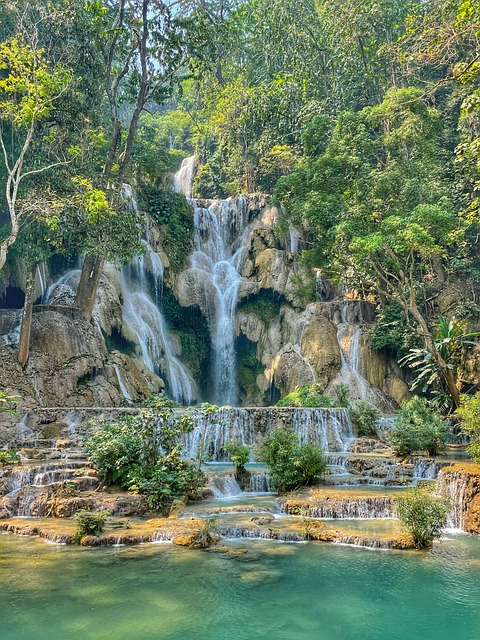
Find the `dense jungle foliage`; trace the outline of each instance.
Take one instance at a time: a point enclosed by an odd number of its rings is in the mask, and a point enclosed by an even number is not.
[[[193,188],[197,197],[225,196],[247,191],[269,192],[284,208],[285,222],[302,230],[304,261],[351,291],[379,302],[382,307],[370,339],[373,346],[393,351],[421,382],[422,390],[446,409],[460,405],[460,391],[471,391],[462,381],[465,357],[479,321],[480,119],[480,7],[475,0],[185,0],[168,3],[155,0],[6,0],[0,4],[0,126],[2,205],[0,224],[0,269],[13,269],[19,257],[28,268],[57,255],[86,254],[76,305],[90,314],[104,259],[125,263],[141,250],[138,238],[139,218],[125,203],[124,182],[135,185],[142,208],[164,227],[172,264],[179,268],[191,229],[186,201],[171,193],[171,177],[183,158],[195,152],[199,164]],[[443,319],[436,300],[447,284],[458,284],[464,293]]]

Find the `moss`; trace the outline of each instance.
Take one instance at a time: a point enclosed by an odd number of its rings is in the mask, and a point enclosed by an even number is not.
[[[240,389],[248,396],[254,396],[258,394],[259,390],[256,384],[256,377],[263,372],[264,368],[261,362],[257,359],[256,350],[256,343],[249,340],[243,334],[236,339],[235,349],[237,356],[237,379]]]
[[[167,226],[167,233],[163,243],[163,247],[168,256],[172,266],[176,272],[181,270],[190,252],[193,235],[193,216],[192,207],[183,195],[170,191],[164,190],[148,185],[142,185],[139,191],[139,201],[141,208],[159,224]]]
[[[278,317],[280,313],[282,303],[286,301],[284,297],[279,294],[272,289],[262,289],[258,294],[250,296],[240,303],[237,308],[239,312],[250,313],[254,314],[268,327],[272,320]]]
[[[204,388],[209,385],[209,381],[206,377],[206,372],[211,370],[211,356],[210,337],[207,322],[197,307],[181,307],[171,291],[166,289],[162,298],[160,306],[170,328],[180,339],[182,350],[181,359],[190,369],[194,377],[201,380]]]

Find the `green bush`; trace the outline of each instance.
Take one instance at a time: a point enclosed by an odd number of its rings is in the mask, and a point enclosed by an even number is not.
[[[172,503],[182,496],[195,497],[198,488],[206,483],[206,477],[200,469],[200,462],[196,467],[180,457],[179,437],[193,428],[192,412],[175,413],[169,403],[157,398],[153,401],[157,407],[154,412],[144,410],[135,415],[122,415],[116,423],[101,422],[97,431],[86,438],[85,443],[89,459],[105,483],[117,482],[122,488],[135,491],[146,496],[148,507],[168,515]],[[196,411],[205,415],[218,409],[213,405],[206,404]]]
[[[144,447],[141,431],[141,424],[137,416],[124,415],[115,423],[108,423],[102,420],[97,423],[99,426],[98,430],[86,437],[84,442],[88,458],[99,475],[105,485],[118,482],[121,486],[126,487],[128,483],[130,469],[141,460]]]
[[[380,417],[380,413],[374,406],[367,402],[363,401],[357,401],[349,410],[351,420],[359,436],[365,436],[374,437],[377,435],[376,430],[376,426]]]
[[[405,456],[417,451],[425,451],[430,455],[437,455],[443,448],[448,436],[448,427],[442,418],[430,409],[426,400],[415,395],[411,400],[407,401],[398,412],[395,425],[389,435],[389,442],[397,455]]]
[[[424,490],[418,488],[414,488],[407,491],[395,499],[395,504],[398,516],[413,538],[414,542],[416,548],[423,548],[431,546],[434,539],[441,537],[442,529],[445,525],[448,512],[448,502],[441,498],[434,497],[429,493]]]
[[[240,441],[236,440],[226,444],[224,448],[230,454],[230,459],[237,469],[243,469],[245,465],[249,462],[250,456],[250,447],[241,443]]]
[[[333,385],[333,386],[337,400],[336,405],[340,407],[348,408],[350,404],[349,393],[350,393],[349,386],[344,383],[338,383]]]
[[[75,535],[75,542],[79,543],[83,536],[88,535],[98,536],[104,529],[105,523],[109,515],[109,511],[105,510],[97,512],[92,512],[84,509],[80,509],[76,513],[74,517],[77,523],[77,531]]]
[[[322,474],[326,467],[326,462],[321,448],[312,444],[299,444],[298,436],[294,433],[280,427],[270,436],[264,442],[258,453],[259,458],[267,463],[270,468],[270,476],[272,485],[275,490],[282,492],[293,490],[301,486],[307,486],[313,484]]]
[[[474,395],[469,397],[464,395],[461,398],[462,403],[456,413],[460,416],[462,431],[470,437],[470,444],[466,449],[476,463],[480,464],[480,391]]]
[[[11,449],[9,450],[4,450],[0,451],[0,466],[8,465],[13,464],[19,461],[20,459],[15,449]]]
[[[129,478],[129,489],[138,493],[146,495],[148,507],[152,510],[160,512],[164,515],[168,515],[173,502],[183,496],[195,499],[198,488],[206,484],[207,478],[203,472],[188,461],[181,458],[179,448],[175,448],[168,454],[161,457],[153,467],[137,466],[130,471]]]
[[[335,405],[331,398],[329,396],[322,394],[322,387],[317,383],[310,383],[298,387],[292,392],[277,402],[277,406],[282,407],[334,407]]]

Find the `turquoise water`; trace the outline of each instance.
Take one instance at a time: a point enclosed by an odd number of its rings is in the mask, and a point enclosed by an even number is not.
[[[4,534],[0,536],[0,639],[8,640],[342,640],[478,640],[480,636],[480,539],[464,536],[444,541],[430,553],[375,551],[323,544],[294,544],[243,542],[230,546],[231,554],[200,552],[164,545],[96,549],[64,547]]]

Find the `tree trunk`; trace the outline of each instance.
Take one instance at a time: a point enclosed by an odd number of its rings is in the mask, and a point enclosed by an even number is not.
[[[97,290],[104,263],[104,258],[99,256],[86,256],[83,266],[78,289],[75,302],[76,306],[83,312],[87,319],[91,318]]]
[[[27,272],[25,296],[20,333],[18,352],[18,360],[21,366],[25,367],[28,362],[32,319],[35,290],[35,276],[37,265],[34,265],[32,269]]]
[[[439,351],[436,347],[434,339],[423,316],[416,306],[412,306],[409,310],[421,328],[425,341],[426,347],[431,354],[445,382],[449,392],[456,407],[460,406],[460,394],[454,378],[452,370],[448,368]]]

